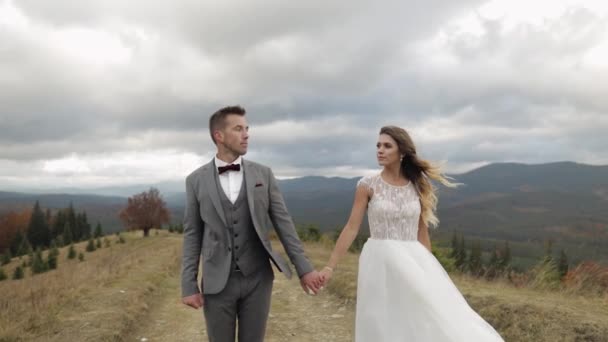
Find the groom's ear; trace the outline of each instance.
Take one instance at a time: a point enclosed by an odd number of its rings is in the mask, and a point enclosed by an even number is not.
[[[220,142],[223,141],[223,133],[218,129],[217,129],[213,131],[213,139],[215,144],[217,145],[219,141]]]

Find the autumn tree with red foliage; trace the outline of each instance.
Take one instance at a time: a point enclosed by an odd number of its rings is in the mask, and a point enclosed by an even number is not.
[[[169,223],[170,219],[170,214],[165,202],[159,192],[156,188],[150,188],[149,191],[140,193],[128,198],[128,203],[126,207],[120,211],[119,216],[122,221],[128,230],[143,230],[145,236],[149,236],[149,230],[153,228],[160,228],[163,223]]]
[[[25,210],[18,212],[11,211],[4,215],[0,216],[0,251],[4,251],[5,249],[10,248],[19,231],[24,235],[25,235],[32,213],[32,209],[25,209]],[[16,250],[10,251],[15,255]]]

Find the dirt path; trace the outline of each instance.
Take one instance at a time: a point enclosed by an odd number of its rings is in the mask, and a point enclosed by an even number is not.
[[[354,308],[353,304],[346,304],[325,291],[317,296],[309,296],[303,292],[297,279],[288,280],[281,274],[275,271],[276,275],[273,290],[272,304],[265,341],[269,342],[326,341],[352,341],[354,325]],[[144,321],[127,341],[206,341],[207,339],[202,311],[195,311],[182,305],[179,300],[179,285],[177,277],[169,279],[165,287],[160,291],[154,305],[150,305],[149,317]]]

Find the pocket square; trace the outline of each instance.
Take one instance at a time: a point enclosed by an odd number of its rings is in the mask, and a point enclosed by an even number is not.
[[[255,187],[260,187],[264,185],[261,183],[257,183],[256,182]]]

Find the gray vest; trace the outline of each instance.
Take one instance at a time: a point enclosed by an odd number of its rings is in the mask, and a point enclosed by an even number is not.
[[[258,236],[253,225],[247,198],[247,193],[244,178],[243,180],[240,192],[238,197],[234,204],[229,200],[221,186],[217,177],[216,180],[221,202],[226,220],[228,233],[230,244],[229,250],[231,251],[232,259],[231,270],[238,269],[246,276],[252,273],[263,266],[269,267],[269,257]]]

